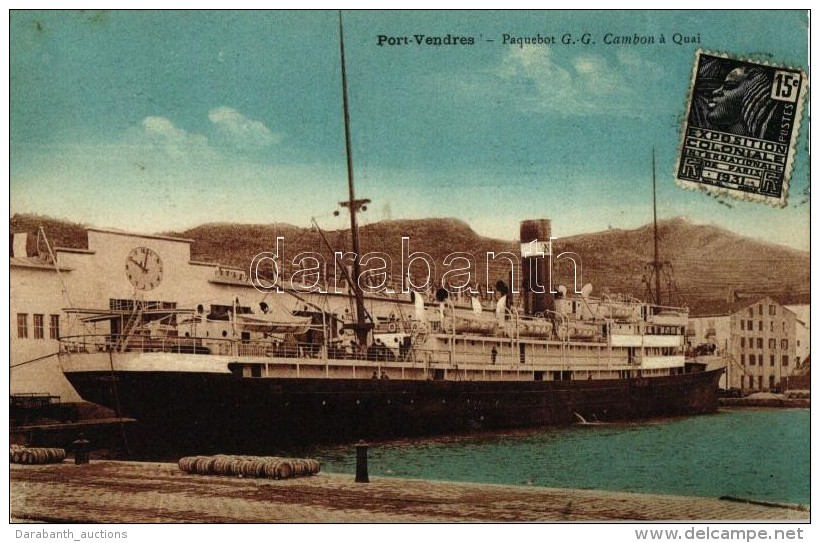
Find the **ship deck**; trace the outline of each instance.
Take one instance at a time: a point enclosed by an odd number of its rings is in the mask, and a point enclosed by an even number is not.
[[[313,477],[279,480],[192,475],[181,472],[175,464],[91,460],[91,464],[75,465],[67,461],[59,464],[35,466],[10,464],[10,514],[13,522],[94,523],[177,523],[181,522],[276,523],[563,522],[614,521],[810,521],[809,508],[749,503],[722,499],[502,485],[474,484],[374,477],[369,484],[355,483],[352,475],[322,473]]]

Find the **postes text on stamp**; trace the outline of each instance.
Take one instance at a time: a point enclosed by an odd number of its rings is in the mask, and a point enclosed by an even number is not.
[[[676,178],[679,185],[748,200],[759,201],[782,207],[786,203],[803,103],[808,85],[807,77],[804,71],[697,51],[677,166]]]

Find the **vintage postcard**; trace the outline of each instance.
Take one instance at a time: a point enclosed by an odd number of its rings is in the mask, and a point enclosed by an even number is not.
[[[677,176],[679,183],[687,188],[704,188],[709,191],[767,203],[781,207],[786,205],[793,160],[808,83],[806,74],[800,70],[781,67],[697,51],[688,113],[684,127]]]
[[[651,536],[628,524],[596,535],[594,522],[809,520],[810,321],[808,12],[804,11],[145,11],[12,10],[9,17],[10,295],[10,517],[15,523],[116,523],[102,534],[74,527],[18,528],[16,538],[137,539],[144,524],[390,523],[554,523],[557,530],[633,540]],[[763,523],[769,539],[792,538]],[[684,529],[668,538],[702,538]]]

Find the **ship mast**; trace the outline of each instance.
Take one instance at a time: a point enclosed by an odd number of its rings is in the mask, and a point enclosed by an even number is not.
[[[657,305],[661,305],[660,274],[661,263],[659,256],[659,243],[658,234],[657,211],[656,186],[655,159],[655,149],[653,145],[652,152],[652,173],[653,195],[654,236],[654,258],[653,265],[654,269],[655,289],[654,300]]]
[[[371,325],[365,322],[366,313],[363,296],[358,284],[360,273],[360,250],[357,221],[357,212],[366,210],[366,205],[371,201],[367,199],[356,199],[355,195],[350,132],[349,105],[348,99],[343,30],[341,10],[339,12],[339,24],[341,71],[343,106],[346,157],[348,180],[348,200],[339,204],[343,207],[347,207],[349,212],[353,254],[353,277],[349,284],[355,298],[356,313],[355,318],[355,331],[360,348],[367,347],[367,336]]]

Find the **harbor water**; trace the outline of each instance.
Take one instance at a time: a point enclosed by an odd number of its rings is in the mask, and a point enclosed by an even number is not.
[[[418,440],[406,440],[372,443],[369,452],[369,475],[467,482],[489,483],[713,497],[729,496],[742,499],[801,504],[810,504],[810,411],[806,409],[726,409],[707,416],[659,419],[637,423],[590,424],[508,433],[499,433]],[[356,474],[356,465],[352,444],[341,446],[317,447],[304,452],[322,461],[324,472]]]

